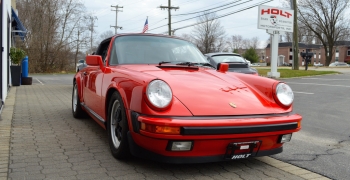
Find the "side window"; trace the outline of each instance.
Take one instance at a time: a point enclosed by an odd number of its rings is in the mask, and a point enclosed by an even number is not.
[[[115,65],[119,64],[118,61],[116,53],[117,50],[116,49],[117,47],[115,43],[113,43],[111,49],[109,60],[109,65]]]

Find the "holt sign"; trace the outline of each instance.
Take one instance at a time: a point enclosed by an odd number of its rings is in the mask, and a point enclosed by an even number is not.
[[[289,32],[293,32],[293,26],[294,10],[275,7],[273,7],[261,5],[260,7],[259,5],[258,22],[258,29],[267,29],[271,30]]]

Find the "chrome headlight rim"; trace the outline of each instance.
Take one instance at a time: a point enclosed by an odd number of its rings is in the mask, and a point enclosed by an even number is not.
[[[157,79],[150,81],[146,88],[146,97],[149,103],[156,109],[163,109],[168,108],[171,103],[173,99],[173,94],[170,86],[164,81],[160,79]]]
[[[285,83],[281,82],[276,85],[275,92],[276,98],[281,105],[285,107],[289,107],[293,104],[294,100],[294,94],[290,86]]]

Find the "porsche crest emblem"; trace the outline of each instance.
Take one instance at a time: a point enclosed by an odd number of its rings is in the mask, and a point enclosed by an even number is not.
[[[235,105],[237,104],[235,104],[231,102],[230,101],[229,105],[234,108],[238,107]]]

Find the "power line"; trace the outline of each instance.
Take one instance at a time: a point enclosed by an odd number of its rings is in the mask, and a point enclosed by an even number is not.
[[[168,18],[163,18],[163,19],[158,21],[151,25],[159,24],[158,23],[163,21],[167,19]],[[126,29],[124,30],[132,31],[138,29],[139,29],[139,27],[137,28],[130,29]]]
[[[192,19],[200,17],[204,15],[205,15],[216,12],[226,9],[230,7],[233,7],[231,6],[221,9],[211,12],[210,12],[200,15],[193,17],[178,21],[171,23],[173,24],[181,22]],[[166,26],[167,25],[164,25],[157,27],[149,30],[149,31],[161,28],[162,27]],[[234,5],[237,6],[235,5],[240,5],[246,3],[250,1],[251,1],[253,0],[248,0],[241,3],[237,4]],[[271,1],[273,0],[269,0]]]
[[[173,24],[185,21],[196,18],[201,17],[201,16],[217,12],[222,10],[227,9],[234,6],[240,5],[246,3],[250,1],[253,1],[251,0],[247,0],[245,1],[240,3],[230,6],[224,8],[214,11],[206,13],[204,13],[204,14],[189,18],[174,22]]]
[[[209,7],[211,7],[215,5],[219,4],[223,2],[227,1],[229,0],[225,0],[223,1],[222,1],[209,5],[198,9],[198,10],[203,9]]]
[[[232,29],[236,28],[245,27],[257,24],[255,22],[254,24],[250,24],[238,26],[233,27],[225,28],[227,30],[228,29]]]
[[[126,20],[125,20],[119,22],[123,22],[130,21],[130,20],[145,14],[148,13],[149,13],[155,10],[156,9],[153,9],[148,11],[133,17]],[[184,4],[188,3],[186,2],[193,1],[191,3],[196,1],[200,1],[198,0],[189,0],[189,1],[182,3],[179,5]],[[133,2],[132,4],[134,4]],[[126,6],[125,4],[124,6]]]
[[[274,1],[272,0],[267,0],[265,1],[260,3],[254,4],[248,7],[235,11],[219,16],[206,21],[201,22],[192,24],[190,25],[185,26],[172,30],[175,32],[177,30],[182,29],[193,26],[207,22],[217,19],[231,15],[245,10],[250,9],[252,8],[266,3],[269,2]]]
[[[235,2],[243,1],[241,0],[236,0],[236,1],[229,3],[223,5],[208,9],[200,11],[189,13],[179,14],[171,15],[173,16],[177,16],[188,15],[195,14],[203,12],[208,11],[222,7],[232,4],[237,3]],[[228,6],[231,7],[233,6]]]

